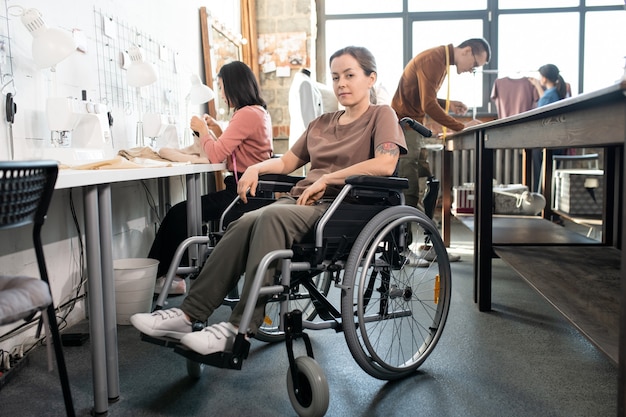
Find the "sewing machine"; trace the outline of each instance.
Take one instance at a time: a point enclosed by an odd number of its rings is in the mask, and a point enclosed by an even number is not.
[[[48,125],[51,131],[50,149],[46,149],[46,155],[65,163],[74,163],[83,161],[107,159],[113,156],[113,142],[109,126],[107,107],[103,104],[63,97],[51,97],[47,99],[46,110]]]
[[[113,147],[108,118],[107,107],[103,104],[63,97],[51,97],[47,99],[46,110],[48,125],[51,131],[51,143],[54,147],[97,148]]]
[[[178,135],[175,123],[176,121],[173,116],[168,116],[158,113],[146,113],[143,117],[143,135],[150,139],[149,146],[154,149],[164,147],[179,148]]]

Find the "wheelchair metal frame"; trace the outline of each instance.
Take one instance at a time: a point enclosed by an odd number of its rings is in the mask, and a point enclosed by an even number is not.
[[[434,349],[443,331],[449,309],[451,294],[451,274],[447,251],[435,223],[429,217],[412,207],[405,206],[401,190],[408,187],[407,179],[391,177],[356,176],[346,179],[346,184],[318,221],[313,232],[313,244],[272,251],[262,259],[253,280],[251,294],[246,303],[232,351],[201,355],[173,341],[141,335],[145,340],[173,347],[175,351],[187,358],[187,370],[190,377],[199,378],[204,365],[240,370],[250,351],[249,328],[258,297],[270,297],[265,307],[278,303],[277,328],[261,327],[255,338],[268,342],[285,341],[290,365],[287,376],[288,393],[294,410],[301,416],[323,416],[329,404],[329,388],[324,372],[314,358],[312,346],[304,330],[334,329],[343,332],[350,351],[357,364],[368,374],[381,380],[394,380],[413,374]],[[327,227],[347,196],[358,197],[363,190],[367,200],[384,192],[397,195],[397,204],[387,203],[366,220],[356,236],[342,237],[335,253],[327,253]],[[174,258],[179,262],[186,248],[192,244],[211,245],[211,237],[190,237],[180,245]],[[341,290],[341,305],[338,309],[327,298],[329,273],[333,275],[334,286]],[[273,262],[281,262],[280,274],[273,285],[263,286],[264,276]],[[314,312],[305,318],[299,309],[291,310],[290,304],[307,299]],[[294,357],[293,341],[303,338],[307,356]],[[178,269],[178,262],[172,262],[163,288],[167,289]],[[429,137],[430,131],[418,129],[405,118],[401,122]],[[276,183],[290,188],[292,183],[279,180],[265,189],[275,191]],[[164,290],[157,301],[157,309],[163,307],[167,294]],[[438,181],[430,179],[429,190],[438,192]],[[304,286],[308,293],[304,295],[296,292],[295,284]],[[415,238],[424,234],[424,246],[418,246]],[[419,259],[411,261],[410,250],[417,251]],[[320,287],[312,280],[324,273]],[[220,231],[224,229],[226,211],[220,221]],[[231,305],[239,301],[235,297],[225,301]],[[292,282],[292,272],[302,273]],[[436,194],[429,205],[436,204]],[[238,204],[236,199],[229,208]]]
[[[257,270],[232,351],[205,355],[200,355],[177,343],[171,343],[175,351],[188,359],[187,367],[190,377],[200,377],[204,365],[240,370],[251,349],[248,330],[258,298],[266,296],[279,305],[277,333],[268,339],[285,341],[289,358],[288,385],[291,402],[298,413],[304,415],[323,415],[328,405],[329,390],[322,370],[314,359],[311,344],[304,330],[334,329],[343,332],[353,357],[366,373],[383,380],[393,380],[412,374],[433,350],[442,333],[449,309],[451,276],[446,249],[432,220],[414,208],[403,205],[403,197],[400,190],[406,183],[406,179],[358,176],[347,180],[345,186],[320,219],[314,232],[313,257],[303,260],[294,252],[294,248],[272,251],[263,258]],[[395,188],[399,195],[399,205],[383,206],[366,224],[349,249],[347,258],[331,260],[324,253],[325,229],[348,195],[363,188],[388,192]],[[308,277],[297,282],[309,290],[310,303],[322,304],[326,312],[320,320],[303,319],[301,310],[291,311],[293,288],[292,276],[294,272],[308,272]],[[423,268],[407,266],[407,258],[398,252],[410,247],[407,238],[416,227],[423,232],[434,253],[436,261],[431,261]],[[341,309],[335,307],[326,297],[324,290],[318,291],[310,279],[327,272],[335,272],[334,286],[342,291]],[[388,349],[394,344],[393,337],[404,337],[414,351],[396,353],[402,360],[389,359],[381,349]],[[264,275],[273,262],[281,262],[280,279],[273,285],[263,287]],[[304,341],[307,353],[305,357],[295,358],[293,352],[293,342],[299,339]],[[428,309],[425,325],[417,316],[422,313],[411,308],[413,302],[421,303],[425,293],[427,299],[420,308]],[[404,326],[419,326],[419,336],[400,334]],[[400,322],[395,334],[383,329],[384,323]],[[379,334],[390,345],[380,349],[377,340]],[[426,282],[427,292],[416,295],[422,281]],[[394,274],[407,282],[400,285]],[[410,282],[411,276],[416,270],[415,282]],[[373,295],[377,290],[380,294],[378,299]],[[369,336],[370,331],[375,332],[376,337]],[[391,308],[395,303],[401,308]]]

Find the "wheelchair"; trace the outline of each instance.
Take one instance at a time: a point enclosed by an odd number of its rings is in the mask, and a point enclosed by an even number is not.
[[[342,333],[354,360],[368,375],[381,380],[396,380],[414,373],[434,349],[442,334],[449,310],[451,294],[451,274],[447,251],[434,221],[415,208],[404,205],[402,190],[408,187],[407,179],[391,177],[354,176],[346,179],[346,184],[319,220],[309,237],[287,249],[269,252],[262,260],[253,281],[253,289],[246,305],[232,351],[201,355],[173,341],[141,335],[144,340],[173,347],[175,352],[186,357],[188,376],[199,379],[206,365],[240,370],[249,353],[250,345],[247,332],[257,300],[261,297],[267,299],[265,320],[253,337],[266,342],[286,342],[288,355],[287,387],[290,402],[299,416],[323,416],[329,405],[329,386],[322,368],[315,360],[307,330],[333,329]],[[429,251],[423,254],[425,261],[416,266],[409,263],[407,252],[411,249],[418,254],[422,239]],[[206,245],[209,256],[214,237],[188,238],[176,252],[182,256],[186,245],[200,242]],[[279,263],[274,285],[262,286],[264,275],[272,263]],[[273,184],[264,183],[261,187],[274,191],[290,183],[286,179],[274,178]],[[305,344],[306,356],[294,357],[294,343],[301,339]],[[338,290],[340,305],[334,305],[328,294]],[[238,302],[236,291],[225,300],[225,304]],[[161,308],[167,294],[162,292],[155,308]],[[167,278],[177,268],[173,263]]]

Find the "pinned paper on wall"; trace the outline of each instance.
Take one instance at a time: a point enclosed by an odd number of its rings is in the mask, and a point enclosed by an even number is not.
[[[291,68],[288,66],[281,66],[276,68],[276,77],[290,77],[291,73]]]
[[[104,16],[102,17],[103,31],[104,35],[111,39],[116,39],[117,37],[117,28],[115,23],[112,18]]]
[[[167,48],[165,45],[161,44],[160,46],[159,44],[159,59],[162,61],[167,62],[168,60],[168,53]]]
[[[263,73],[267,73],[271,72],[276,71],[276,64],[274,61],[270,61],[262,64],[262,71]]]
[[[266,65],[274,62],[275,68],[286,67],[293,68],[310,67],[310,59],[308,55],[306,46],[307,40],[306,32],[289,32],[285,33],[261,34],[258,39],[259,55],[259,63],[265,72]]]

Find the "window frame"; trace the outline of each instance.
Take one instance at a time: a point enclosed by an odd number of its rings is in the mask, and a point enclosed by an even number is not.
[[[327,59],[325,51],[325,26],[327,20],[339,20],[372,18],[401,17],[403,24],[403,61],[405,66],[412,57],[412,27],[414,21],[437,20],[446,20],[450,21],[468,19],[483,20],[483,37],[489,40],[492,50],[492,55],[489,63],[483,68],[486,72],[483,77],[483,106],[477,109],[477,114],[495,114],[495,109],[490,100],[491,87],[497,78],[498,58],[498,50],[499,16],[509,14],[528,14],[539,13],[543,14],[559,12],[574,12],[578,14],[579,29],[578,50],[578,90],[573,94],[579,94],[584,90],[585,66],[585,21],[586,13],[592,11],[611,11],[624,10],[625,6],[618,5],[586,6],[586,0],[580,0],[578,6],[507,9],[498,9],[498,0],[487,0],[487,10],[473,10],[430,12],[408,12],[408,0],[403,0],[403,11],[390,13],[361,13],[334,15],[325,15],[325,0],[316,0],[317,21],[316,58],[318,74],[326,74]]]

